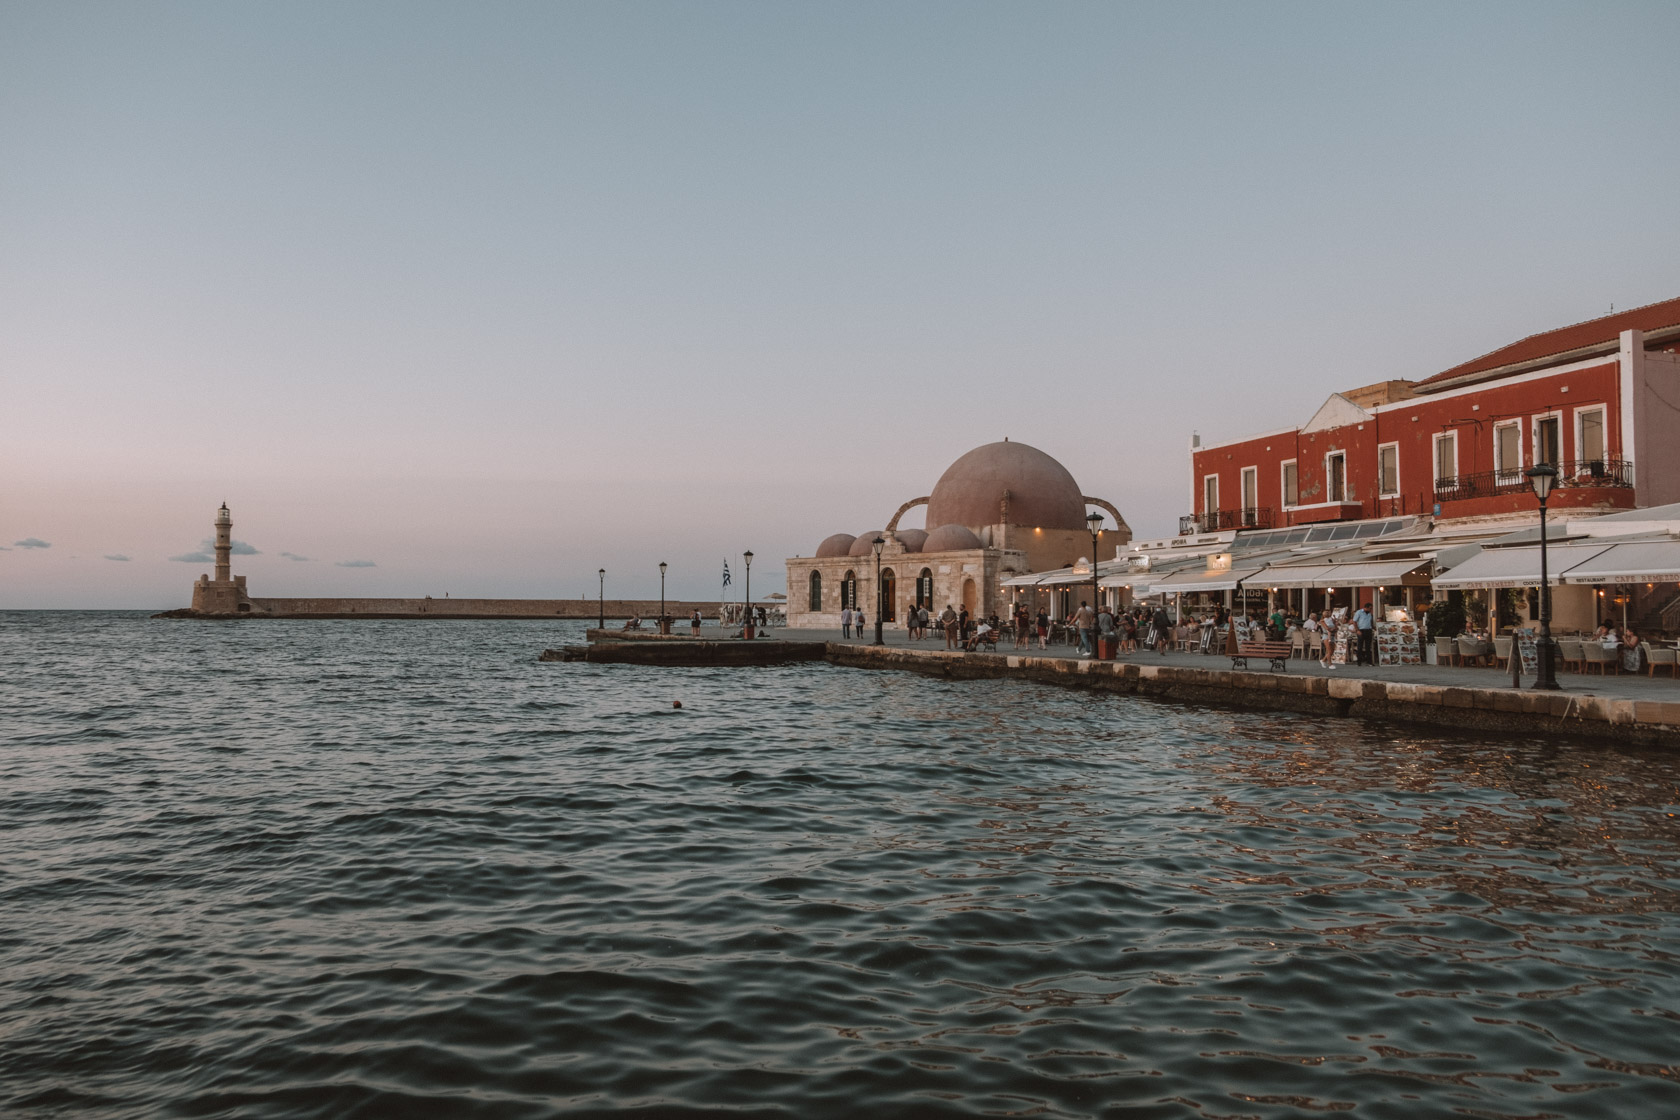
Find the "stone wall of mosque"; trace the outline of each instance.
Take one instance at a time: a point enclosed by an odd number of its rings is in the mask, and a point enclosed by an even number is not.
[[[1026,555],[1019,550],[979,549],[933,553],[909,552],[894,540],[882,551],[881,574],[888,609],[883,621],[901,627],[907,606],[917,603],[919,594],[937,612],[949,604],[956,610],[967,605],[972,613],[989,614],[1007,600],[998,587],[1002,579],[1025,570]],[[788,581],[786,610],[790,628],[839,629],[842,609],[852,601],[862,608],[872,626],[878,607],[875,589],[875,556],[870,555],[823,558],[790,558],[785,561]]]

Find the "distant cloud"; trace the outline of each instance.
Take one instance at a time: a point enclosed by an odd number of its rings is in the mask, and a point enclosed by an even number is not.
[[[110,561],[123,562],[128,562],[132,559],[129,556],[121,554],[106,554],[103,558]]]
[[[50,543],[36,538],[31,537],[14,542],[16,547],[28,549],[46,549],[51,547]]]
[[[297,562],[309,562],[311,558],[299,555],[289,552],[280,552],[280,556],[289,560]]]
[[[351,568],[369,568],[376,567],[375,562],[364,560],[350,560],[337,562],[336,566]]]
[[[168,558],[172,561],[188,563],[214,563],[214,540],[204,539],[199,550]],[[259,551],[246,542],[235,540],[231,542],[230,554],[239,556],[260,555]]]

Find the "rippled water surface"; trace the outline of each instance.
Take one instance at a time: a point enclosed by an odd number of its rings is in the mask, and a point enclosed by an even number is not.
[[[0,1111],[10,1115],[257,1117],[626,1115],[1296,1117],[1344,1110],[1371,1117],[1680,1116],[1680,769],[1669,755],[1530,741],[1453,739],[1343,721],[1203,711],[1008,682],[957,683],[812,665],[762,670],[665,670],[536,663],[538,650],[576,637],[559,623],[163,622],[132,614],[0,614]]]

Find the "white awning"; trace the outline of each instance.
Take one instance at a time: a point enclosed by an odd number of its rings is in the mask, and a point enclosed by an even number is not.
[[[1536,547],[1510,547],[1486,549],[1443,574],[1430,581],[1436,590],[1451,590],[1469,588],[1504,588],[1535,587],[1540,584],[1540,549]],[[1608,546],[1600,542],[1550,546],[1547,551],[1548,582],[1554,586],[1563,582],[1562,575],[1607,550]]]
[[[1036,586],[1049,573],[1029,573],[1010,578],[1001,582],[1000,586],[1005,588],[1018,587],[1022,588]]]
[[[1152,594],[1173,593],[1218,592],[1236,589],[1238,583],[1247,581],[1265,569],[1259,567],[1249,567],[1212,571],[1201,569],[1175,573],[1150,584]],[[1263,581],[1255,581],[1256,586]]]
[[[1324,577],[1336,569],[1337,565],[1297,565],[1273,567],[1266,570],[1267,574],[1264,581],[1268,588],[1289,589],[1298,589],[1337,586],[1326,582]]]
[[[1680,582],[1680,540],[1671,539],[1659,541],[1639,541],[1612,545],[1594,557],[1567,570],[1563,582],[1574,584],[1629,583],[1646,582],[1659,583]]]
[[[1412,557],[1403,559],[1338,565],[1328,574],[1327,582],[1319,586],[1338,587],[1370,587],[1402,585],[1407,575],[1428,564],[1428,560]]]

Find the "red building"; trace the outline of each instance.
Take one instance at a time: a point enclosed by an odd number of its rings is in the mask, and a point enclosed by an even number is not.
[[[1551,507],[1604,512],[1680,501],[1680,298],[1533,335],[1420,381],[1391,381],[1331,395],[1305,425],[1208,446],[1191,445],[1193,514],[1181,520],[1180,534],[1417,514],[1444,521],[1533,517],[1537,509],[1524,470],[1543,461],[1557,466],[1561,477]]]

